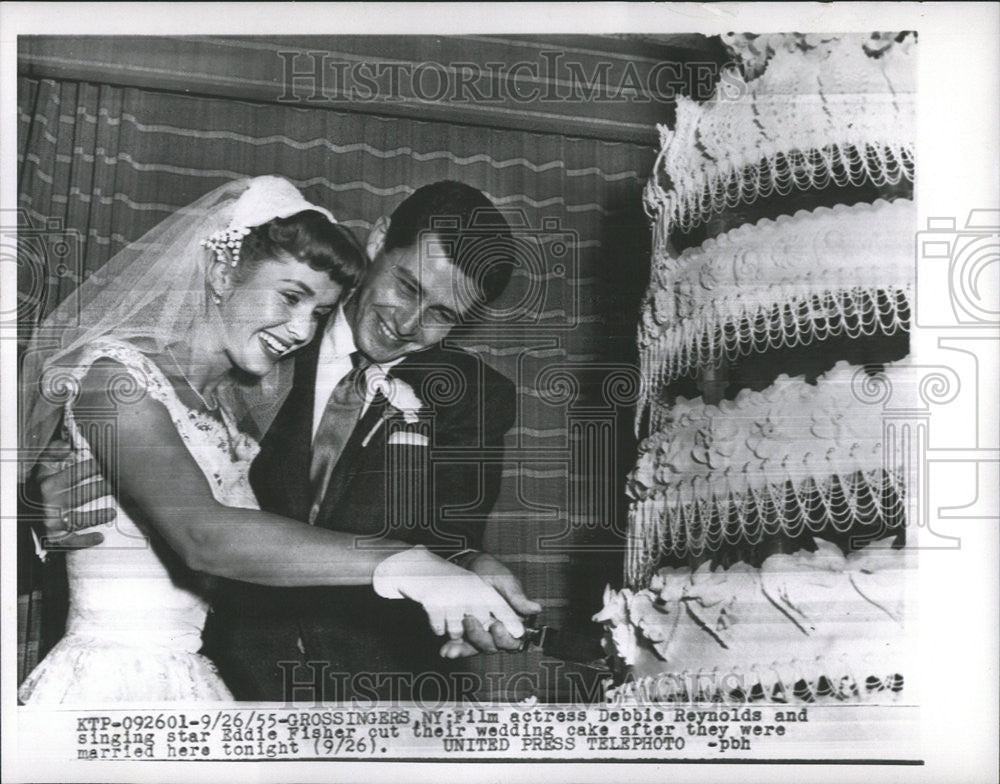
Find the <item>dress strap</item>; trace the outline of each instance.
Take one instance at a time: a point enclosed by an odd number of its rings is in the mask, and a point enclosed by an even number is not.
[[[104,358],[112,359],[122,366],[125,373],[112,378],[108,393],[115,402],[137,402],[147,393],[166,407],[174,419],[187,410],[164,373],[149,357],[127,342],[110,338],[102,338],[88,345],[84,350],[71,371],[79,380],[87,374],[94,363]]]
[[[209,480],[217,499],[228,505],[255,508],[256,502],[247,480],[249,465],[259,450],[257,442],[240,431],[230,412],[220,407],[220,418],[189,407],[181,400],[171,382],[155,362],[133,345],[121,340],[103,338],[88,345],[79,356],[71,372],[78,380],[83,378],[94,363],[105,357],[120,364],[124,371],[112,378],[107,394],[116,402],[126,404],[140,401],[147,394],[165,407],[180,437]],[[72,408],[74,399],[66,402],[66,423],[78,445],[87,448],[74,419]]]

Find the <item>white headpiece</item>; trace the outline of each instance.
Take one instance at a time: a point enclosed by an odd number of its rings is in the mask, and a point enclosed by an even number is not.
[[[47,445],[60,421],[64,404],[75,392],[59,380],[67,378],[66,367],[73,366],[80,348],[105,335],[126,341],[153,355],[186,338],[196,321],[205,317],[211,302],[206,274],[216,257],[204,247],[230,231],[246,232],[275,218],[285,218],[306,210],[318,211],[335,223],[330,211],[306,201],[293,185],[280,177],[266,176],[229,182],[171,215],[136,241],[125,247],[67,297],[35,330],[24,355],[19,381],[20,415],[21,472],[23,479],[33,464],[32,454]],[[255,396],[266,398],[273,378],[259,381]]]
[[[211,249],[219,260],[229,262],[233,267],[239,264],[242,241],[252,228],[277,218],[286,218],[307,210],[318,211],[336,224],[334,216],[326,209],[309,203],[293,185],[286,180],[272,176],[263,176],[254,179],[236,203],[228,226],[203,240],[201,244]]]

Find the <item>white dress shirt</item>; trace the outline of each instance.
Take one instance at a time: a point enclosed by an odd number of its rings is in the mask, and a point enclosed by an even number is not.
[[[315,387],[314,406],[312,424],[312,434],[314,439],[324,411],[331,395],[336,386],[352,369],[351,355],[356,349],[352,331],[348,323],[342,307],[340,307],[322,335],[319,351]],[[385,372],[406,358],[401,357],[392,361],[375,365]],[[369,389],[360,416],[364,415],[372,401],[375,393]]]

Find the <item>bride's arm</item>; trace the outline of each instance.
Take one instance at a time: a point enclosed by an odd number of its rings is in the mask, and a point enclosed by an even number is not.
[[[116,404],[107,392],[124,370],[119,364],[106,360],[94,364],[83,380],[73,415],[85,436],[107,426],[107,416],[94,417],[90,412],[113,412],[116,434],[114,450],[107,446],[108,439],[87,438],[92,452],[125,509],[151,524],[189,568],[219,576],[277,586],[370,584],[375,567],[385,558],[408,547],[404,543],[384,539],[379,549],[356,549],[354,534],[326,530],[262,511],[228,507],[216,501],[205,476],[186,447],[165,407],[147,393],[140,401]]]
[[[216,501],[205,476],[182,441],[165,407],[147,394],[140,401],[117,405],[108,393],[123,370],[116,363],[104,360],[94,364],[82,382],[73,417],[85,436],[106,429],[109,409],[114,406],[115,448],[108,448],[106,438],[87,438],[90,449],[123,506],[150,523],[189,568],[222,577],[275,586],[369,585],[386,598],[408,598],[422,605],[436,634],[462,638],[464,617],[471,616],[488,628],[495,618],[516,638],[525,632],[520,619],[496,588],[476,575],[423,549],[385,538],[378,549],[355,547],[356,535],[322,529],[262,511],[228,507]]]

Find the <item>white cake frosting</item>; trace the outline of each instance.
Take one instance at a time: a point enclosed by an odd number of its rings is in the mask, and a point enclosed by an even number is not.
[[[661,149],[644,197],[648,213],[656,218],[662,238],[675,226],[688,231],[712,213],[773,194],[785,194],[797,188],[869,183],[884,185],[913,179],[915,124],[915,65],[912,53],[913,35],[875,52],[870,37],[785,35],[768,36],[765,51],[766,67],[761,74],[747,80],[735,67],[724,71],[712,99],[700,104],[683,97],[678,99],[674,129],[659,125]],[[745,42],[744,55],[757,37],[732,35],[727,41],[731,46]]]
[[[824,338],[887,336],[909,328],[915,218],[910,199],[825,207],[740,226],[676,254],[669,233],[693,229],[730,209],[778,196],[838,186],[894,186],[914,181],[915,34],[878,33],[866,35],[732,35],[722,38],[741,66],[725,69],[712,99],[702,104],[679,98],[674,128],[660,127],[661,147],[644,201],[653,223],[653,264],[638,333],[643,385],[635,423],[647,432],[626,489],[631,500],[625,590],[606,592],[604,609],[594,618],[605,624],[609,649],[629,667],[628,678],[611,693],[614,700],[803,699],[892,700],[902,687],[906,576],[913,565],[913,551],[892,548],[912,499],[912,447],[904,420],[941,393],[938,380],[906,361],[887,365],[876,375],[842,361],[814,382],[782,374],[764,391],[743,390],[732,401],[670,400],[663,388],[678,377],[751,353],[807,344],[822,352]],[[758,568],[739,561],[809,540],[817,549],[769,555]],[[666,556],[703,563],[696,569],[659,568]],[[861,547],[853,534],[888,537]],[[846,554],[823,535],[857,548]],[[733,563],[712,570],[713,561]]]
[[[652,369],[657,383],[667,383],[702,363],[713,363],[747,351],[806,344],[833,335],[892,334],[906,328],[913,275],[913,239],[916,222],[913,201],[904,199],[804,211],[741,226],[672,258],[661,254],[654,262],[652,280],[638,334],[644,367]]]
[[[820,678],[826,678],[840,700],[886,696],[886,688],[906,667],[904,618],[906,582],[915,565],[913,551],[893,548],[886,538],[845,555],[833,544],[816,538],[816,551],[771,555],[758,570],[742,563],[713,571],[706,562],[696,570],[661,568],[644,590],[606,591],[604,609],[594,618],[608,627],[611,652],[630,666],[633,682],[618,690],[619,698],[643,696],[653,700],[678,699],[686,689],[688,698],[700,690],[716,697],[741,690],[748,695],[756,686],[770,699],[778,689],[790,698],[801,680],[817,695]]]
[[[862,368],[841,362],[811,385],[802,377],[779,376],[770,387],[760,392],[743,389],[734,400],[723,400],[717,405],[679,398],[669,412],[670,420],[640,443],[638,459],[627,481],[632,538],[627,569],[629,582],[638,582],[664,554],[698,554],[727,545],[757,544],[775,533],[793,535],[827,525],[843,533],[862,520],[867,523],[896,524],[905,490],[905,442],[884,435],[893,422],[870,385],[891,387],[895,406],[916,407],[924,382],[917,369],[904,362],[891,364],[873,378]],[[883,498],[889,489],[895,502],[885,508],[871,500]],[[815,509],[823,508],[822,520],[814,524]]]

